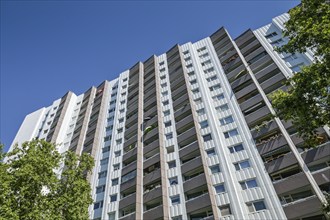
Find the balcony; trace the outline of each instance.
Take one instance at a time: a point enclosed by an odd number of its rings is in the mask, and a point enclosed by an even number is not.
[[[163,206],[161,205],[159,206],[158,206],[149,210],[145,211],[143,214],[143,218],[146,219],[158,219],[163,218]]]
[[[134,147],[134,148],[130,150],[123,155],[122,161],[125,161],[132,158],[133,156],[134,158],[137,154],[137,147]]]
[[[260,155],[263,155],[274,150],[283,146],[287,144],[286,140],[285,140],[284,136],[280,135],[281,136],[275,136],[271,137],[267,140],[261,142],[256,145]]]
[[[183,148],[182,147],[179,151],[179,157],[182,158],[183,158],[193,152],[199,150],[199,146],[198,141],[194,141],[194,142],[188,145]]]
[[[186,93],[184,94],[179,98],[175,101],[173,103],[173,108],[175,111],[179,109],[180,107],[184,105],[184,102],[185,104],[187,100],[189,100],[188,94]]]
[[[270,114],[270,112],[267,106],[265,106],[252,113],[246,116],[245,115],[245,119],[248,125],[252,125],[256,123],[258,121],[264,118],[268,115]]]
[[[273,77],[274,71],[277,72],[279,72],[279,70],[276,64],[272,62],[272,63],[267,66],[264,68],[263,68],[256,73],[255,72],[255,76],[259,82],[263,82],[264,80],[265,78],[265,80],[271,77],[272,75]],[[276,69],[277,71],[275,71]]]
[[[136,125],[138,121],[137,118],[138,120],[138,115],[136,114],[134,115],[129,118],[127,118],[125,125],[125,127],[130,127],[134,125],[135,123]]]
[[[144,184],[146,185],[150,183],[156,181],[154,180],[160,179],[161,175],[161,170],[159,169],[155,170],[153,172],[149,173],[148,174],[144,176],[143,181]]]
[[[316,161],[325,157],[329,157],[330,153],[330,142],[326,142],[328,143],[323,144],[320,146],[307,151],[302,154],[302,158],[303,158],[306,164],[308,164],[314,161]]]
[[[125,148],[131,145],[135,145],[135,144],[137,141],[137,134],[135,134],[135,135],[130,138],[131,139],[125,140],[124,147]]]
[[[143,166],[145,168],[146,168],[160,161],[160,155],[159,153],[151,157],[144,161]]]
[[[143,150],[144,154],[146,154],[158,148],[159,148],[159,141],[158,139],[156,140],[151,143],[147,145],[145,145]]]
[[[271,61],[272,61],[272,59],[269,55],[265,55],[265,56],[258,60],[252,64],[251,63],[250,67],[253,72],[260,66]]]
[[[186,117],[180,121],[176,123],[176,125],[177,135],[181,135],[180,134],[194,126],[194,120],[192,115],[190,115]]]
[[[162,186],[159,186],[155,188],[145,193],[144,192],[143,199],[144,203],[147,203],[153,200],[162,196]]]
[[[251,83],[251,84],[244,88],[238,92],[235,93],[235,96],[237,100],[243,97],[248,94],[257,89],[257,88],[254,83]]]
[[[188,104],[179,109],[174,113],[174,117],[176,122],[180,121],[180,120],[189,115],[192,114],[191,109],[191,107],[189,103],[186,103]]]
[[[135,216],[135,212],[130,214],[129,214],[119,218],[119,220],[136,220]]]
[[[302,217],[304,217],[310,215],[314,215],[317,213],[321,213],[321,204],[317,197],[315,195],[289,203],[283,206],[284,211],[288,219],[296,219]]]
[[[206,184],[206,182],[205,173],[202,173],[184,182],[183,185],[184,191],[187,192],[191,190],[199,187]]]
[[[208,193],[207,193],[192,199],[188,201],[186,201],[186,207],[187,213],[191,213],[200,209],[207,208],[205,207],[211,206],[211,204],[210,197]]]
[[[178,136],[177,139],[178,144],[180,148],[181,148],[187,145],[196,140],[197,140],[196,131],[195,127],[193,127],[191,128]]]
[[[257,48],[261,46],[260,45],[259,41],[255,38],[254,40],[243,48],[241,49],[241,53],[245,55],[244,56]]]
[[[312,173],[314,178],[318,185],[323,185],[321,184],[329,183],[330,181],[330,167],[325,168],[320,170],[315,171]]]
[[[309,184],[309,182],[307,178],[304,173],[300,172],[300,173],[293,175],[281,180],[277,181],[276,180],[273,184],[276,191],[278,195],[281,194],[283,194],[293,190],[296,189],[303,187]]]
[[[293,165],[297,163],[297,161],[293,153],[291,151],[283,156],[277,159],[265,164],[266,169],[268,173],[273,173],[277,171]]]
[[[266,122],[264,125],[260,126],[259,125],[260,129],[255,129],[251,130],[251,133],[253,137],[253,139],[257,139],[261,137],[271,133],[278,129],[277,123],[274,121],[268,121],[270,122]]]
[[[176,90],[182,86],[186,88],[185,81],[185,79],[183,73],[179,74],[181,75],[177,74],[176,73],[176,78],[171,84],[171,90],[174,94],[175,93],[175,89]]]
[[[137,164],[136,160],[134,161],[133,161],[122,168],[122,172],[121,174],[122,176],[134,170],[136,170],[137,166]]]
[[[120,188],[121,192],[123,192],[128,189],[132,187],[135,187],[136,185],[136,178],[129,180],[124,183],[121,183]]]
[[[279,83],[280,82],[281,82],[286,79],[284,75],[282,75],[284,74],[280,72],[278,73],[265,81],[262,83],[260,85],[266,93],[268,92],[266,92],[269,87],[274,86],[274,85]],[[279,87],[283,84],[279,84],[279,86],[277,87]],[[273,88],[272,90],[274,90]]]
[[[147,143],[152,143],[153,141],[158,140],[159,136],[159,134],[158,127],[156,127],[154,128],[143,136],[142,138],[143,138],[144,143],[149,144]]]
[[[202,160],[200,156],[198,157],[197,157],[183,164],[182,163],[181,170],[182,174],[188,173],[188,172],[193,170],[203,165],[202,162]]]
[[[182,97],[182,94],[187,93],[187,88],[185,87],[180,87],[179,89],[175,90],[172,94],[172,99],[173,101],[177,100],[181,95]]]
[[[241,110],[244,111],[250,108],[256,104],[262,101],[263,100],[260,94],[258,94],[249,99],[241,103],[240,106]]]
[[[245,70],[245,68],[244,64],[242,64],[230,72],[228,74],[227,72],[227,77],[229,81],[230,82],[231,82],[236,79],[237,75],[244,70]]]
[[[148,117],[151,116],[158,114],[157,113],[157,105],[154,106],[146,111],[144,114],[144,115]]]
[[[123,198],[119,201],[119,209],[122,209],[128,206],[132,205],[136,203],[136,193],[134,193],[132,194],[127,196]]]

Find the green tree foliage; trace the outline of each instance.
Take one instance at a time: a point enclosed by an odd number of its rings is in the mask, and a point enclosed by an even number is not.
[[[71,152],[67,152],[65,155],[61,155],[56,149],[54,144],[41,140],[35,140],[23,143],[21,147],[16,146],[11,152],[6,155],[8,159],[5,163],[1,162],[0,165],[1,172],[0,179],[0,219],[25,219],[29,220],[54,219],[88,219],[88,206],[92,203],[90,186],[86,178],[86,174],[94,167],[94,162],[91,156],[85,154],[80,157]],[[65,168],[60,178],[57,171],[61,168],[61,164],[65,164]],[[1,151],[1,160],[5,156]]]
[[[285,52],[289,53],[300,52],[304,52],[309,49],[315,52],[315,62],[309,66],[303,67],[301,71],[293,76],[287,83],[290,87],[288,91],[278,91],[271,96],[272,102],[277,112],[278,116],[286,120],[291,120],[297,129],[299,133],[306,141],[306,146],[314,146],[320,143],[322,139],[318,138],[316,134],[316,129],[325,125],[330,125],[330,4],[325,0],[302,0],[301,5],[290,10],[290,19],[285,24],[286,29],[283,35],[289,38],[289,42],[285,45],[277,49],[278,52]]]

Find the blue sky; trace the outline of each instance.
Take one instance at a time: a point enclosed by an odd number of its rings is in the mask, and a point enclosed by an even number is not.
[[[197,40],[207,37],[224,25],[234,38],[249,28],[254,29],[271,22],[271,18],[287,11],[300,2],[292,0],[282,1],[277,0],[271,1],[264,0],[254,1],[106,1],[80,1],[1,1],[1,60],[0,141],[5,144],[7,150],[26,115],[42,107],[47,106],[70,90],[77,94],[82,93],[93,85],[98,85],[104,80],[111,80],[117,77],[119,73],[129,68],[138,61],[144,61],[153,54],[159,55],[165,52],[175,45]]]

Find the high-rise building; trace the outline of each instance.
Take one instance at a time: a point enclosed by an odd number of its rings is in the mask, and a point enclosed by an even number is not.
[[[36,138],[42,138],[59,144],[59,152],[73,151],[79,154],[86,152],[94,156],[96,164],[90,179],[94,204],[89,208],[91,219],[177,219],[325,219],[321,212],[322,191],[330,191],[330,147],[328,127],[318,129],[318,134],[323,143],[316,148],[306,148],[292,123],[272,117],[274,110],[268,95],[279,89],[286,90],[287,86],[282,84],[303,66],[313,62],[313,54],[311,50],[303,54],[280,54],[274,51],[274,47],[286,43],[287,39],[282,36],[283,24],[288,18],[287,13],[273,19],[272,23],[254,31],[248,30],[233,40],[223,27],[210,36],[197,42],[175,46],[160,56],[152,56],[144,62],[139,62],[112,81],[105,81],[97,87],[92,87],[79,96],[69,92],[49,106],[35,111],[26,117],[13,143],[19,143]]]

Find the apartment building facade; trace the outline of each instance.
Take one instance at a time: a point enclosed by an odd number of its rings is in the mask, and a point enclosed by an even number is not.
[[[322,191],[330,192],[330,145],[328,128],[319,128],[318,134],[323,143],[316,148],[306,148],[291,123],[271,116],[275,113],[268,95],[279,89],[288,89],[283,83],[303,66],[313,62],[313,54],[311,50],[303,54],[278,54],[273,48],[288,41],[282,36],[283,24],[288,18],[286,13],[273,19],[270,24],[255,30],[249,30],[233,40],[225,29],[221,28],[209,37],[194,43],[176,45],[164,54],[158,56],[154,55],[144,62],[139,62],[112,81],[106,81],[78,96],[69,92],[49,106],[32,113],[26,117],[13,142],[17,144],[37,137],[59,144],[58,148],[61,153],[70,150],[80,154],[84,152],[91,154],[95,160],[95,166],[90,179],[94,203],[89,210],[91,219],[174,219],[318,219],[325,219],[321,212]]]

